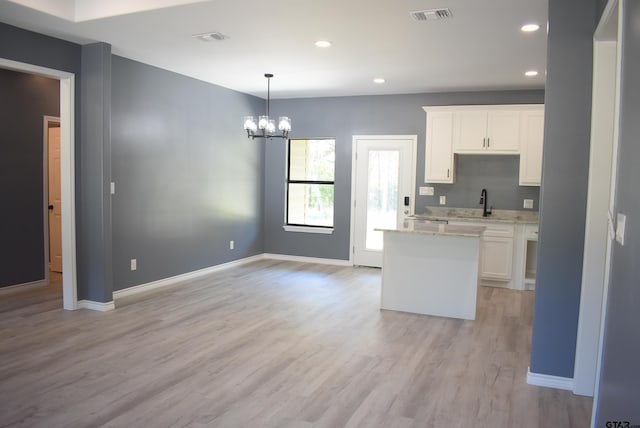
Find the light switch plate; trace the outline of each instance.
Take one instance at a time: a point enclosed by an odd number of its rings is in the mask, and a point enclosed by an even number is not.
[[[419,195],[424,196],[433,196],[434,194],[434,187],[428,186],[420,186],[419,189]]]
[[[446,196],[443,195],[439,197],[439,201],[440,205],[445,205],[446,203]]]
[[[137,268],[137,259],[131,259],[130,264],[130,269],[131,271],[135,271]]]
[[[533,199],[524,199],[524,201],[523,208],[528,209],[532,209],[533,207]]]
[[[626,222],[626,215],[619,213],[617,215],[616,236],[616,241],[618,242],[622,245],[624,245],[624,241]]]
[[[115,194],[115,182],[111,182],[110,185],[110,192],[112,195]]]

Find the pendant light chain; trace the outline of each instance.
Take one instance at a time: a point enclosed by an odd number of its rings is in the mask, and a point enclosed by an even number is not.
[[[270,75],[266,74],[268,85],[267,104],[267,112],[266,110],[267,117],[270,117],[270,110],[269,112],[270,106],[270,79],[271,79]]]

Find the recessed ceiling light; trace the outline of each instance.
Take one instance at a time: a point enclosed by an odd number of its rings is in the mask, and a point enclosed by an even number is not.
[[[539,30],[540,26],[537,24],[532,24],[534,23],[530,24],[526,24],[521,27],[521,31],[526,32],[534,32],[538,30]]]
[[[379,84],[385,83],[385,80],[386,79],[378,77],[380,78],[374,78],[373,81],[374,83]]]
[[[327,48],[331,46],[333,44],[329,41],[325,40],[319,40],[315,42],[315,46],[321,48]]]
[[[533,77],[538,75],[538,71],[532,70],[525,72],[525,76],[529,77]]]

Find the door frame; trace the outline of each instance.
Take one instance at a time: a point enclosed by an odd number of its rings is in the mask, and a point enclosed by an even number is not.
[[[597,397],[604,328],[609,281],[611,246],[615,233],[612,212],[615,193],[617,170],[620,81],[619,73],[621,57],[620,52],[618,15],[621,9],[615,0],[609,2],[594,35],[593,83],[591,135],[590,147],[589,184],[586,213],[585,236],[582,278],[573,380],[573,394]]]
[[[44,263],[45,281],[48,286],[50,283],[50,263],[49,258],[50,254],[49,217],[48,207],[49,201],[49,176],[49,135],[48,130],[51,126],[49,124],[56,123],[60,125],[60,118],[58,117],[45,115],[43,119],[43,200],[44,235]]]
[[[411,140],[412,148],[413,158],[411,175],[412,179],[411,183],[412,195],[410,206],[410,214],[415,214],[415,208],[416,181],[417,165],[417,135],[352,135],[352,152],[351,175],[350,219],[349,261],[349,265],[354,266],[354,250],[355,228],[355,208],[356,186],[356,176],[357,178],[356,164],[357,142],[360,140]]]
[[[61,139],[61,199],[63,270],[63,309],[72,310],[78,309],[77,292],[76,234],[75,201],[75,74],[64,71],[6,59],[0,57],[0,67],[20,72],[38,75],[58,80],[60,84],[60,117]]]

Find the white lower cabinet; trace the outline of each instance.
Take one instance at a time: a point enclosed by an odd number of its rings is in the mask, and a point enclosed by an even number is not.
[[[473,223],[467,222],[449,221],[449,224],[482,226],[486,228],[481,238],[480,245],[479,276],[483,283],[500,287],[513,288],[514,245],[515,233],[515,225],[510,223],[502,223],[480,222]]]
[[[538,224],[477,222],[449,220],[448,223],[454,225],[480,226],[485,227],[480,243],[479,270],[480,284],[521,290],[531,290],[535,289],[535,283]]]
[[[489,236],[483,236],[481,241],[480,272],[480,277],[486,279],[504,281],[510,281],[512,277],[513,251],[514,246],[513,237],[508,238]]]

